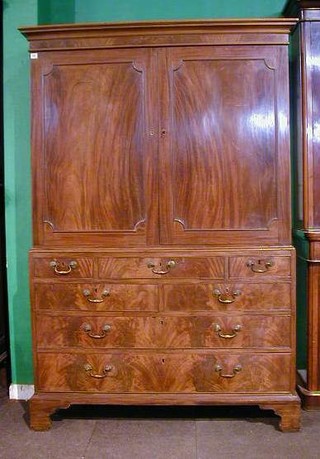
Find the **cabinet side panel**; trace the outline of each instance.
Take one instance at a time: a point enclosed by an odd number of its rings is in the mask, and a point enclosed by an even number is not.
[[[311,125],[312,131],[311,135],[312,139],[313,161],[313,192],[314,194],[313,199],[314,227],[320,228],[320,208],[319,204],[320,198],[320,95],[319,91],[320,85],[320,27],[318,21],[310,24],[310,56],[307,61],[307,65],[311,73],[312,108],[312,118]]]

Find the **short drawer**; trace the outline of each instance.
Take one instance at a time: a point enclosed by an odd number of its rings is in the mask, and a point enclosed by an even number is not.
[[[282,276],[286,277],[291,276],[291,257],[269,256],[240,256],[238,257],[230,257],[229,262],[229,274],[230,278],[238,278],[242,277],[247,278],[258,278],[260,279],[267,276]]]
[[[227,316],[222,315],[191,317],[153,316],[142,317],[66,316],[55,316],[42,313],[37,315],[36,322],[36,341],[38,349],[85,348],[144,348],[148,349],[163,348],[171,349],[214,348],[285,348],[289,349],[291,344],[291,321],[290,316],[256,315]]]
[[[99,393],[197,393],[201,392],[236,393],[270,393],[289,392],[293,390],[290,377],[291,355],[283,353],[262,354],[236,353],[218,351],[203,353],[174,353],[152,352],[136,353],[124,352],[79,354],[73,353],[37,353],[37,391],[60,392],[69,392],[73,391]]]
[[[158,311],[158,287],[154,285],[119,284],[65,283],[34,283],[35,306],[37,310],[62,310],[67,311],[72,310],[95,311]]]
[[[33,260],[33,268],[31,272],[34,277],[47,278],[59,278],[63,279],[72,278],[89,278],[93,276],[93,258],[89,257],[83,257],[79,258],[77,257],[51,256],[53,257],[35,258]]]
[[[194,284],[167,284],[162,286],[164,294],[165,309],[168,311],[178,311],[182,312],[187,311],[205,311],[209,310],[220,311],[242,311],[246,310],[251,311],[277,310],[282,309],[287,310],[291,310],[291,290],[292,288],[290,283],[243,283],[196,283]]]
[[[120,257],[118,258],[101,258],[99,261],[99,278],[151,278],[155,279],[168,278],[201,278],[224,279],[224,257],[199,258],[189,257],[181,258],[177,257],[169,258],[140,258],[128,257],[124,258]]]

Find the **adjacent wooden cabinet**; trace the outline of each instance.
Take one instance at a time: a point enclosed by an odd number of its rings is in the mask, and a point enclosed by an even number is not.
[[[39,26],[21,29],[29,40],[32,69],[32,143],[34,230],[34,246],[30,257],[36,394],[30,401],[31,427],[41,430],[50,427],[50,413],[71,404],[254,404],[276,411],[281,417],[281,430],[299,429],[299,400],[295,392],[295,252],[291,245],[288,58],[288,35],[295,20],[252,20]]]
[[[306,378],[304,374],[298,387],[305,408],[320,408],[320,402],[320,304],[319,300],[320,252],[320,104],[320,0],[289,0],[283,13],[289,16],[293,15],[299,17],[299,23],[292,36],[291,69],[293,100],[293,116],[292,129],[294,137],[295,186],[297,198],[295,204],[294,235],[297,247],[298,261],[298,267],[301,273],[298,279],[299,307],[299,315],[308,327],[302,329],[307,336],[307,365]],[[307,289],[305,289],[305,278],[307,278]]]

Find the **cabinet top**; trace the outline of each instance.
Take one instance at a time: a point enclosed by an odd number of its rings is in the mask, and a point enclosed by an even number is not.
[[[298,17],[302,20],[320,20],[320,0],[287,0],[287,1],[282,12],[284,16],[289,16]]]
[[[267,18],[265,19],[233,19],[170,21],[108,23],[92,23],[47,25],[24,27],[18,28],[30,43],[30,51],[43,51],[52,49],[93,48],[107,48],[132,46],[136,47],[149,46],[167,46],[207,44],[225,45],[230,44],[288,44],[288,35],[297,22],[294,18]]]

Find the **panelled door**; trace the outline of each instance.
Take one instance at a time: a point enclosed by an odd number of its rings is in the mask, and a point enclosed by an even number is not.
[[[154,164],[154,154],[157,150],[157,139],[150,133],[158,118],[153,66],[157,60],[152,59],[153,50],[143,49],[122,49],[118,50],[76,50],[61,52],[42,52],[32,61],[34,105],[33,111],[35,130],[33,134],[34,169],[35,244],[77,245],[130,246],[144,246],[150,241],[158,240],[158,210]]]
[[[287,85],[288,69],[286,47],[242,46],[170,48],[162,54],[161,93],[161,134],[159,151],[161,174],[159,184],[160,204],[161,244],[229,245],[290,243],[290,233],[288,224],[290,220],[289,197],[289,138],[288,117],[289,107]]]

